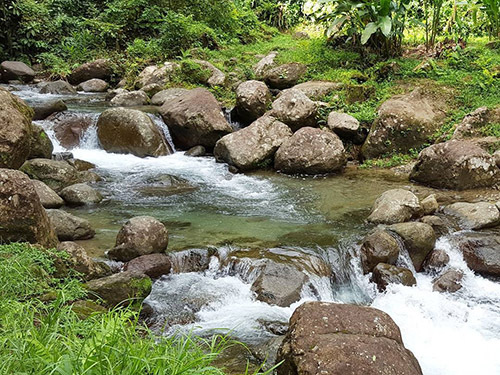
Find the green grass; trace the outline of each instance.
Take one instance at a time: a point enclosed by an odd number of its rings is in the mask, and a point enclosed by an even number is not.
[[[139,313],[126,308],[104,311],[97,310],[85,319],[81,319],[73,309],[73,300],[85,298],[85,291],[77,275],[63,267],[66,257],[59,251],[42,249],[26,244],[0,245],[0,374],[73,375],[173,375],[188,374],[213,375],[224,374],[223,370],[214,366],[214,361],[223,350],[235,343],[219,335],[207,340],[190,336],[158,337],[139,321]],[[54,294],[50,302],[44,302],[47,291]]]

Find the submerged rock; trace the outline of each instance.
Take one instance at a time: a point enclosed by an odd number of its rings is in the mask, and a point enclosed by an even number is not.
[[[378,111],[378,116],[371,129],[367,139],[362,148],[362,153],[364,158],[373,158],[378,157],[384,154],[395,152],[407,153],[411,149],[418,148],[427,143],[428,143],[433,134],[438,130],[444,117],[444,112],[437,109],[433,101],[423,93],[421,89],[417,89],[409,94],[395,97],[388,100],[381,105]]]
[[[307,66],[303,64],[299,63],[287,63],[274,68],[271,68],[263,73],[263,78],[268,85],[272,88],[279,89],[284,89],[289,88],[293,86],[303,77],[307,70]]]
[[[236,103],[235,110],[238,117],[247,123],[257,120],[260,117],[264,115],[271,103],[271,94],[267,86],[263,82],[252,80],[239,84],[236,90]]]
[[[271,115],[275,117],[279,120],[287,124],[294,132],[300,128],[309,126],[314,127],[316,124],[316,112],[317,108],[315,103],[306,96],[301,90],[289,89],[282,92],[280,96],[272,104],[272,108]]]
[[[99,59],[94,61],[83,64],[79,66],[69,75],[68,79],[71,84],[77,85],[85,81],[96,78],[98,79],[107,80],[110,78],[112,72],[109,60],[103,59]]]
[[[289,127],[271,116],[263,116],[247,127],[222,137],[216,144],[214,151],[214,155],[217,161],[222,161],[234,166],[243,171],[254,169],[265,166],[267,162],[272,162],[275,153],[285,140],[293,135]]]
[[[373,270],[371,281],[375,283],[381,292],[385,290],[389,284],[401,284],[407,286],[411,286],[416,285],[416,280],[413,274],[409,269],[395,266],[390,264],[379,263]]]
[[[170,131],[174,144],[181,149],[187,149],[199,145],[206,147],[208,151],[212,151],[217,141],[225,135],[232,132],[232,128],[226,120],[216,99],[208,90],[201,88],[197,88],[189,91],[182,95],[167,101],[163,105],[160,109],[160,113],[164,121],[167,125]]]
[[[71,263],[72,269],[84,275],[86,280],[90,280],[111,275],[111,269],[104,263],[97,262],[91,259],[84,248],[74,242],[67,242],[62,242],[57,246],[57,250],[64,251],[70,255],[69,263]]]
[[[461,228],[464,229],[471,229],[475,230],[485,228],[492,227],[500,224],[500,212],[495,204],[484,202],[473,203],[461,202],[457,202],[445,207],[443,211],[444,213],[457,219]]]
[[[24,63],[19,61],[5,61],[0,64],[0,77],[3,82],[6,83],[13,80],[18,80],[22,82],[28,83],[34,80],[35,74],[34,70],[30,67]]]
[[[446,271],[436,279],[433,282],[433,291],[454,293],[462,288],[461,281],[464,275],[463,272],[457,269],[451,268]]]
[[[306,127],[300,129],[291,137],[285,140],[276,153],[274,166],[276,170],[289,174],[301,173],[306,174],[321,174],[337,172],[343,169],[347,161],[343,145],[340,139],[335,134],[315,128]]]
[[[32,110],[21,99],[0,87],[0,168],[11,168],[16,169],[20,167],[29,156],[32,131],[31,121],[33,114]]]
[[[284,361],[277,369],[277,375],[290,375],[305,374],[309,375],[332,374],[353,375],[357,374],[372,375],[386,374],[395,375],[422,375],[422,371],[414,355],[404,347],[399,328],[387,314],[374,308],[351,305],[319,302],[306,302],[295,311],[290,319],[290,327],[280,348],[278,354],[277,362]]]
[[[37,180],[32,180],[32,183],[43,207],[46,208],[59,208],[64,205],[64,200],[53,190],[41,181]]]
[[[7,169],[0,169],[0,238],[2,243],[17,242],[22,242],[37,243],[47,248],[54,247],[57,243],[57,238],[53,227],[50,222],[32,182],[24,173],[15,170]]]
[[[368,221],[379,224],[392,224],[405,222],[420,215],[421,211],[419,200],[412,192],[404,189],[390,189],[392,190],[385,191],[375,202],[370,216],[368,217]]]
[[[143,112],[137,110],[121,108],[105,110],[100,116],[97,123],[97,132],[99,140],[103,148],[108,152],[121,153],[130,153],[139,157],[169,155],[171,151],[163,135],[158,127],[148,115]]]
[[[410,175],[411,179],[420,183],[433,187],[460,190],[484,187],[490,187],[500,183],[500,169],[497,167],[495,159],[475,143],[470,141],[459,141],[454,140],[433,145],[425,149],[420,153],[417,161]]]
[[[83,219],[68,213],[62,210],[54,209],[45,210],[54,228],[59,240],[63,241],[86,240],[94,237],[95,233],[88,220]]]
[[[108,252],[110,259],[122,261],[129,261],[140,256],[155,253],[164,253],[168,245],[168,232],[165,226],[153,217],[145,216],[139,216],[131,219],[124,224],[117,235],[115,247]]]
[[[92,204],[96,204],[101,202],[103,198],[101,194],[97,191],[88,185],[84,183],[80,183],[78,184],[72,185],[65,188],[60,191],[60,195],[68,205],[79,206]]]
[[[378,229],[366,237],[363,242],[360,249],[362,270],[365,274],[371,272],[379,263],[390,264],[395,264],[398,258],[400,250],[400,245],[396,238],[388,232],[384,230]]]

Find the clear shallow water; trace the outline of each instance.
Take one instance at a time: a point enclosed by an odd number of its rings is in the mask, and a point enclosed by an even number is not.
[[[95,163],[98,172],[105,180],[96,186],[106,197],[106,201],[98,207],[71,209],[73,213],[90,220],[97,231],[96,239],[81,243],[97,257],[113,246],[117,230],[128,218],[138,215],[152,215],[163,221],[170,230],[170,250],[215,247],[224,255],[247,250],[252,257],[273,257],[307,263],[306,258],[312,254],[327,262],[338,279],[333,285],[328,278],[310,275],[314,293],[309,287],[302,290],[302,300],[287,308],[271,306],[256,300],[250,288],[252,277],[251,273],[245,277],[231,275],[220,258],[213,257],[208,272],[169,275],[156,282],[149,302],[166,314],[169,308],[169,301],[187,298],[186,306],[202,306],[194,312],[195,322],[173,329],[190,330],[202,335],[222,330],[250,344],[257,344],[273,336],[262,328],[262,321],[286,323],[296,306],[305,300],[318,299],[337,302],[370,304],[389,313],[400,327],[406,347],[414,352],[426,375],[500,374],[500,284],[473,274],[466,266],[459,251],[453,246],[453,238],[441,238],[437,244],[451,256],[451,265],[465,271],[464,288],[453,295],[432,292],[432,275],[417,274],[417,287],[391,286],[385,294],[378,293],[361,272],[356,260],[357,244],[370,228],[364,221],[375,198],[387,189],[404,186],[414,188],[424,197],[429,191],[373,171],[348,170],[343,175],[315,178],[288,177],[271,172],[261,172],[248,175],[232,175],[224,164],[216,164],[212,158],[191,158],[179,153],[163,157],[142,159],[127,155],[109,154],[100,149],[94,129],[90,128],[80,148],[72,150],[75,157]],[[78,95],[70,98],[70,111],[99,113],[105,106],[100,96]],[[46,101],[55,97],[39,94],[30,87],[23,86],[17,93],[31,103]],[[172,176],[180,182],[174,191],[164,182]],[[50,122],[41,122],[50,131]]]

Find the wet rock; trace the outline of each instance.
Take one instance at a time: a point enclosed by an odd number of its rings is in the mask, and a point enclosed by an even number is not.
[[[110,101],[115,97],[120,94],[126,93],[130,91],[129,90],[122,88],[117,88],[113,90],[109,90],[106,95],[105,98],[106,101]]]
[[[90,280],[111,275],[111,269],[104,263],[97,262],[91,259],[84,248],[76,243],[67,241],[68,242],[62,242],[56,247],[60,251],[64,251],[70,255],[69,262],[71,263],[72,269],[84,275],[86,280]]]
[[[21,166],[20,170],[27,174],[32,179],[36,179],[41,181],[48,185],[52,189],[57,192],[61,191],[64,188],[74,184],[80,182],[78,171],[66,162],[64,161],[58,161],[46,159],[33,159],[27,161]]]
[[[208,70],[210,73],[205,83],[212,87],[221,86],[223,86],[225,82],[226,78],[225,74],[208,61],[200,60],[196,60],[196,58],[193,62],[200,65],[203,69]]]
[[[44,94],[61,95],[68,95],[75,94],[76,90],[66,81],[62,80],[50,82],[44,82],[40,84],[40,93]]]
[[[182,88],[171,88],[160,91],[153,96],[151,100],[151,104],[159,106],[161,106],[167,101],[178,97],[183,95],[189,91],[189,90]]]
[[[32,107],[34,111],[34,115],[33,120],[43,120],[55,113],[67,111],[67,106],[63,101],[59,99],[54,101],[41,103]]]
[[[443,213],[458,219],[459,224],[462,229],[474,229],[474,230],[496,226],[496,225],[500,224],[500,212],[495,204],[484,202],[475,203],[457,202],[445,207]]]
[[[101,79],[95,78],[81,83],[77,86],[77,90],[79,91],[90,92],[106,92],[109,86],[109,84],[105,81]]]
[[[500,234],[497,232],[480,232],[478,233],[470,233],[464,234],[462,238],[459,239],[458,244],[459,249],[462,251],[464,258],[469,268],[482,275],[489,276],[500,277]]]
[[[405,95],[392,98],[382,104],[378,111],[378,115],[362,148],[362,153],[364,158],[375,158],[387,153],[396,152],[406,153],[411,149],[418,148],[428,142],[432,136],[439,128],[444,117],[444,113],[436,109],[432,100],[424,95],[421,89],[416,89],[412,93]]]
[[[86,183],[96,183],[102,181],[102,178],[96,173],[92,171],[82,171],[78,173],[79,178],[79,182]]]
[[[275,117],[279,120],[287,124],[294,131],[302,127],[312,126],[310,127],[316,126],[316,112],[317,108],[315,103],[312,101],[301,91],[293,89],[289,89],[282,92],[280,96],[272,104],[272,108],[271,115]]]
[[[17,242],[22,242],[37,243],[48,248],[54,247],[57,243],[57,237],[37,194],[32,182],[24,173],[15,170],[7,169],[0,169],[0,238],[2,243]]]
[[[232,128],[226,120],[216,99],[208,90],[201,88],[197,88],[189,91],[182,95],[173,99],[166,101],[160,109],[160,113],[164,121],[167,125],[169,129],[175,145],[182,149],[188,149],[195,146],[200,145],[204,146],[209,151],[213,150],[216,142],[225,135],[232,132]]]
[[[165,197],[194,191],[196,188],[192,185],[186,180],[174,176],[166,175],[162,175],[157,178],[152,179],[148,179],[143,186],[139,187],[137,190],[144,195],[148,196]]]
[[[424,223],[429,225],[433,228],[435,232],[438,237],[449,233],[450,231],[449,223],[441,217],[433,215],[429,215],[431,216],[424,216],[418,220]]]
[[[21,99],[0,87],[0,168],[10,168],[17,169],[23,164],[29,155],[32,130],[31,120],[33,115],[32,111]]]
[[[54,124],[53,127],[54,134],[56,138],[63,147],[70,149],[79,146],[82,138],[85,133],[94,123],[93,117],[89,115],[79,114],[68,112],[64,112],[49,118]]]
[[[500,169],[496,166],[496,162],[494,158],[474,143],[470,141],[460,141],[452,140],[447,142],[433,145],[425,149],[420,153],[417,161],[411,173],[410,178],[415,181],[433,187],[460,190],[484,187],[491,187],[500,182]]]
[[[90,162],[78,159],[75,159],[72,157],[67,160],[67,161],[70,165],[74,167],[77,171],[87,171],[91,169],[96,168],[96,165]]]
[[[360,125],[359,121],[352,116],[345,113],[335,112],[331,112],[328,117],[327,127],[334,132],[340,137],[344,139],[353,140],[358,139],[360,130]]]
[[[68,79],[71,84],[76,85],[91,79],[101,79],[107,81],[110,77],[112,72],[109,60],[103,59],[99,59],[94,61],[83,64],[78,67],[69,75]]]
[[[78,184],[72,185],[65,188],[60,191],[60,195],[68,205],[75,206],[80,206],[87,205],[96,204],[101,202],[103,198],[101,194],[97,191],[88,185],[84,183],[80,183]]]
[[[262,82],[253,80],[240,83],[236,90],[236,103],[235,110],[238,117],[247,123],[250,123],[256,120],[260,117],[264,115],[271,103],[271,94],[267,86]]]
[[[114,107],[124,107],[141,106],[145,105],[149,103],[149,97],[145,92],[141,91],[132,91],[130,92],[125,92],[117,94],[110,102],[110,105]]]
[[[411,286],[416,285],[416,280],[413,274],[409,269],[395,266],[390,264],[379,263],[373,270],[371,281],[377,284],[378,290],[382,292],[386,289],[389,284],[401,284],[407,286]]]
[[[303,286],[308,280],[307,276],[302,272],[291,266],[284,264],[276,263],[272,261],[267,261],[262,269],[260,274],[252,285],[251,290],[257,294],[257,299],[272,305],[276,305],[286,307],[290,306],[291,304],[300,300],[300,294]]]
[[[435,270],[443,268],[449,263],[450,259],[449,255],[443,250],[434,250],[430,252],[425,260],[424,265],[423,265],[425,269]]]
[[[402,238],[404,245],[408,252],[415,268],[417,272],[421,271],[424,260],[433,249],[436,241],[436,236],[434,231],[431,226],[420,222],[410,222],[406,223],[394,224],[388,227],[388,229],[394,232]]]
[[[164,253],[168,245],[168,232],[165,226],[153,217],[145,216],[138,216],[127,221],[122,227],[117,235],[115,247],[108,252],[109,259],[122,261],[126,262],[140,256],[155,253]]]
[[[308,98],[314,101],[320,100],[338,90],[343,86],[339,82],[320,81],[310,81],[302,83],[293,86],[293,89],[299,90],[303,92]]]
[[[271,116],[263,116],[254,122],[249,126],[238,131],[225,136],[218,141],[214,149],[214,155],[217,161],[224,162],[234,166],[243,171],[247,170],[256,169],[272,162],[275,153],[285,140],[292,136],[292,132],[288,126]]]
[[[185,154],[186,156],[197,157],[205,156],[206,155],[206,151],[205,147],[201,146],[195,146],[187,150]]]
[[[135,302],[140,302],[150,294],[152,286],[151,278],[143,274],[130,271],[126,271],[102,278],[89,281],[85,286],[91,293],[91,295],[97,295],[98,297],[103,299],[107,306],[112,307],[120,305],[125,306]]]
[[[189,250],[181,251],[169,254],[171,259],[172,265],[172,271],[176,273],[204,272],[209,268],[211,255],[214,255],[213,251],[204,249],[193,249]]]
[[[54,152],[51,159],[57,161],[63,161],[70,162],[68,161],[74,158],[73,153],[68,151],[63,151],[65,152]]]
[[[453,269],[453,268],[446,271],[440,276],[435,280],[433,282],[433,291],[442,292],[454,293],[462,288],[461,282],[464,276],[463,272],[457,269]]]
[[[272,88],[279,89],[284,89],[289,88],[293,86],[303,77],[307,70],[307,66],[303,64],[299,63],[287,63],[274,68],[271,68],[263,73],[263,78],[268,85]]]
[[[52,142],[43,128],[38,125],[32,124],[32,130],[30,144],[30,152],[27,159],[44,158],[50,159],[54,148]]]
[[[153,254],[143,255],[133,259],[124,265],[124,271],[131,271],[143,273],[152,278],[158,278],[163,275],[169,274],[171,269],[171,264],[170,259],[166,254]]]
[[[273,51],[267,55],[260,60],[254,67],[254,71],[255,75],[258,79],[262,79],[263,78],[265,73],[275,65],[274,61],[278,54],[277,52]]]
[[[48,209],[46,211],[51,223],[54,227],[59,240],[63,241],[86,240],[94,237],[95,233],[94,229],[90,225],[89,221],[70,214],[64,211],[56,209]]]
[[[401,375],[421,375],[422,371],[414,355],[404,347],[399,328],[387,314],[374,308],[353,305],[317,302],[306,302],[295,311],[290,320],[290,328],[278,352],[277,362],[284,361],[277,369],[277,375],[289,375],[306,374],[310,375],[331,374],[353,375],[357,374],[372,375],[380,374]]]
[[[363,242],[360,249],[361,261],[362,269],[365,274],[371,272],[379,263],[391,264],[395,264],[399,256],[400,246],[396,238],[388,232],[384,230],[378,229],[366,237]]]
[[[143,112],[137,110],[121,108],[105,110],[100,116],[97,123],[97,132],[99,140],[103,148],[108,152],[121,153],[130,153],[139,157],[169,155],[171,151],[163,135],[158,127],[148,115]]]
[[[492,124],[496,124],[500,123],[500,107],[492,109],[486,107],[482,107],[477,109],[471,113],[467,114],[462,121],[456,128],[453,134],[452,139],[460,139],[476,137],[483,137],[482,130],[485,126]]]
[[[422,213],[425,215],[431,215],[433,214],[439,209],[439,205],[434,194],[432,194],[423,199],[420,203],[420,205],[422,209]]]
[[[40,199],[41,204],[45,208],[59,208],[64,205],[64,200],[54,191],[44,183],[38,180],[32,180],[33,186]]]
[[[35,74],[34,70],[24,63],[17,61],[5,61],[0,64],[0,78],[4,83],[8,83],[9,81],[18,80],[22,82],[28,83],[34,80]]]
[[[276,153],[274,166],[276,170],[289,174],[301,173],[308,174],[320,174],[336,172],[340,171],[345,165],[347,160],[342,142],[335,134],[315,128],[306,127],[300,129],[291,137],[285,140]]]
[[[139,75],[135,84],[136,88],[140,89],[147,85],[156,84],[164,87],[166,83],[168,83],[179,68],[179,66],[177,63],[167,62],[161,67],[155,65],[146,67]]]
[[[272,337],[268,340],[258,345],[250,347],[252,355],[256,358],[258,362],[264,364],[264,367],[261,369],[266,371],[271,369],[275,365],[277,364],[277,353],[284,339],[283,335],[276,337]]]
[[[371,222],[379,224],[392,224],[405,222],[420,215],[421,209],[418,198],[410,191],[403,189],[392,189],[383,193],[375,202],[371,213],[367,220]]]

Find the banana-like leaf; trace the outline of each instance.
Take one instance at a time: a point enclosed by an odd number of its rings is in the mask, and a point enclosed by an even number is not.
[[[380,20],[379,25],[380,29],[384,36],[388,37],[391,31],[392,27],[392,21],[390,17],[389,16],[385,16]]]
[[[366,44],[370,37],[377,31],[378,27],[377,23],[371,22],[367,24],[362,34],[361,38],[361,42],[363,45]]]

